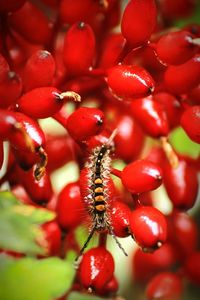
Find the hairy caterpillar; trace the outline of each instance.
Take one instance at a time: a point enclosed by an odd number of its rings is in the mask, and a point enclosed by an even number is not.
[[[110,235],[114,238],[117,244],[122,251],[127,257],[127,254],[118,240],[115,235],[113,229],[109,215],[110,209],[110,205],[112,194],[112,188],[114,189],[112,181],[110,177],[111,167],[111,159],[110,155],[113,147],[112,142],[118,130],[114,130],[107,142],[101,146],[94,148],[92,153],[89,158],[82,172],[81,186],[82,194],[85,203],[89,214],[91,216],[92,224],[89,235],[80,252],[81,256],[87,246],[93,235],[97,231],[101,232],[107,230]]]

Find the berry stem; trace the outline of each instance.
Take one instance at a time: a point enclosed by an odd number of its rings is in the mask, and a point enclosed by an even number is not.
[[[120,178],[121,178],[121,173],[123,173],[119,170],[114,168],[111,168],[111,174],[112,174]]]
[[[196,39],[192,39],[191,42],[194,46],[195,45],[200,46],[200,38],[194,38]]]
[[[170,143],[168,142],[167,137],[161,137],[160,139],[162,147],[165,153],[170,164],[173,168],[177,168],[178,166],[178,158]]]
[[[98,244],[99,246],[106,247],[107,238],[107,234],[105,233],[100,233],[99,235],[99,239]]]

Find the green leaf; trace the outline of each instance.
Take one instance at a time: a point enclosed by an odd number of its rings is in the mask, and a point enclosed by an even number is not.
[[[200,144],[198,144],[192,141],[187,135],[184,130],[180,127],[178,127],[172,132],[169,138],[170,142],[176,151],[182,154],[187,155],[195,159],[196,158],[199,156],[200,152]]]
[[[21,203],[9,192],[0,192],[0,248],[5,250],[9,250],[22,253],[31,254],[44,254],[44,250],[38,245],[37,241],[43,242],[43,235],[41,230],[39,229],[39,225],[43,223],[51,220],[55,217],[54,213],[44,209],[39,209],[33,206],[28,206]]]
[[[5,255],[0,255],[0,300],[53,300],[67,292],[71,285],[74,275],[74,270],[72,265],[64,260],[57,258],[50,258],[39,260],[31,258],[24,258],[17,260],[12,259]]]

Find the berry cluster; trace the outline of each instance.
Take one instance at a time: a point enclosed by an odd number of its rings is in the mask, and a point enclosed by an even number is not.
[[[55,211],[56,219],[41,226],[47,246],[47,256],[59,256],[63,258],[71,250],[75,251],[77,272],[71,290],[117,299],[118,281],[115,275],[115,264],[114,259],[106,244],[109,235],[115,240],[117,249],[127,254],[121,238],[129,237],[138,247],[133,257],[134,281],[147,284],[146,299],[181,299],[185,282],[200,285],[200,271],[199,228],[193,217],[186,212],[196,204],[199,184],[200,157],[194,158],[176,152],[167,139],[174,129],[181,127],[193,142],[200,143],[200,24],[189,24],[181,29],[173,26],[175,20],[191,15],[197,7],[194,0],[129,0],[127,4],[120,0],[9,0],[0,2],[0,169],[6,155],[2,142],[9,141],[8,160],[6,170],[0,181],[1,187],[7,181],[10,189],[23,203]],[[80,170],[80,176],[77,181],[68,183],[59,193],[55,193],[51,174],[70,161],[74,161]],[[151,192],[162,186],[166,191],[172,208],[170,213],[166,215],[155,207],[155,200]],[[64,128],[65,134],[49,134],[42,129],[40,119],[52,118]],[[83,245],[77,239],[76,228],[81,225],[89,232]],[[94,234],[98,239],[98,246],[86,249]],[[74,110],[71,114],[67,108],[71,105]],[[124,164],[122,168],[118,168],[118,161]]]

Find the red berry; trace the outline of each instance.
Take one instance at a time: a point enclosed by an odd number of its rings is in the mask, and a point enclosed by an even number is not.
[[[12,134],[17,126],[17,121],[14,113],[13,112],[1,109],[0,110],[0,138],[1,140],[5,140],[9,139]]]
[[[51,36],[52,30],[50,25],[48,19],[41,10],[37,8],[37,6],[29,2],[25,2],[25,4],[19,9],[15,12],[9,17],[9,21],[13,29],[23,36],[23,37],[31,43],[40,44],[47,44]]]
[[[14,116],[19,124],[20,123],[29,137],[30,138],[30,142],[32,143],[35,150],[36,152],[41,146],[42,148],[45,144],[45,138],[44,133],[36,121],[32,119],[24,114],[16,112],[15,111]],[[28,150],[30,151],[27,146],[27,142],[24,138],[20,131],[15,131],[11,136],[9,140],[10,140],[12,146],[23,151],[27,151]]]
[[[180,123],[180,119],[182,112],[182,108],[180,102],[172,95],[168,93],[164,92],[160,92],[153,95],[153,100],[161,104],[162,104],[163,107],[167,116],[167,120],[170,126],[170,128],[173,128],[179,125]],[[164,113],[163,114],[164,116]],[[161,119],[161,116],[160,117]]]
[[[48,158],[48,160],[47,169],[51,172],[61,167],[70,161],[76,159],[78,150],[77,151],[76,146],[73,140],[67,135],[62,135],[47,135],[46,138],[46,144],[45,148]]]
[[[180,123],[183,128],[188,135],[194,142],[199,143],[200,143],[200,105],[196,106],[194,106],[190,107],[183,112]]]
[[[33,89],[34,88],[40,87],[51,86],[53,81],[53,79],[55,72],[55,62],[53,56],[48,51],[44,50],[39,50],[36,52],[31,56],[29,58],[24,68],[23,77],[23,81],[24,89],[26,92]]]
[[[133,98],[144,97],[150,94],[154,89],[154,81],[150,74],[143,68],[138,66],[126,65],[116,65],[108,70],[108,74],[107,81],[108,85],[111,90],[117,97],[122,98],[126,100],[130,100]]]
[[[8,71],[6,75],[2,81],[0,81],[0,107],[2,108],[6,108],[8,107],[16,101],[21,94],[22,90],[22,82],[20,76],[16,74],[16,73],[12,71]]]
[[[71,75],[79,75],[89,70],[93,63],[95,51],[95,37],[91,27],[83,22],[80,22],[75,24],[67,31],[64,42],[63,55],[64,63],[67,70]]]
[[[84,254],[78,271],[79,279],[84,288],[89,289],[91,289],[98,292],[102,290],[109,282],[112,279],[114,271],[114,261],[112,255],[105,248],[101,247],[97,247],[91,249]]]
[[[58,196],[57,205],[57,220],[62,229],[66,230],[67,231],[74,228],[75,227],[81,223],[84,210],[84,208],[81,200],[80,189],[78,183],[71,183],[67,185],[66,185],[59,194]]]
[[[149,135],[156,138],[163,136],[167,136],[169,132],[169,126],[166,112],[162,104],[159,103],[153,100],[150,95],[150,97],[135,99],[131,104],[131,111],[134,117],[138,122],[141,126],[144,131],[145,132]]]
[[[146,253],[141,250],[142,249],[137,249],[135,255],[134,253],[133,262],[133,276],[136,281],[142,282],[146,282],[159,272],[166,271],[173,268],[177,262],[177,258],[176,249],[171,244],[167,243],[165,243],[162,247],[156,250],[152,253]]]
[[[0,12],[12,12],[19,9],[25,2],[27,0],[7,0],[9,1],[4,2],[6,1],[1,1],[0,6]]]
[[[195,284],[199,286],[200,284],[200,253],[199,251],[191,254],[187,259],[185,263],[185,264],[184,268],[187,276],[190,281]]]
[[[141,151],[144,144],[144,134],[143,132],[136,121],[129,115],[123,114],[125,115],[120,116],[118,120],[117,119],[116,128],[118,129],[117,134],[115,138],[115,155],[126,161],[131,161],[138,156]]]
[[[173,19],[190,16],[193,11],[195,7],[195,1],[193,0],[175,0],[177,1],[169,0],[162,0],[160,3],[160,7],[163,14],[165,18],[174,20]]]
[[[92,136],[97,134],[101,132],[103,128],[104,124],[104,115],[102,111],[96,108],[82,107],[72,113],[67,120],[66,127],[71,137],[77,141],[84,141],[88,139]]]
[[[34,171],[33,169],[29,170],[31,171],[25,172],[21,170],[19,168],[17,172],[19,182],[22,183],[23,186],[33,202],[34,202],[41,205],[46,203],[49,202],[53,194],[53,192],[52,188],[49,174],[45,172],[42,178],[38,181],[35,177]]]
[[[63,104],[65,99],[73,99],[76,101],[80,101],[80,96],[77,94],[73,92],[64,92],[62,93],[57,89],[53,87],[40,87],[32,90],[26,93],[19,99],[17,104],[16,105],[17,110],[26,114],[33,118],[47,118],[54,115],[54,114],[60,110]]]
[[[127,165],[123,170],[121,174],[121,179],[124,186],[132,193],[136,194],[145,192],[153,190],[157,188],[161,185],[162,181],[162,172],[159,166],[147,160],[138,160],[134,162]]]
[[[142,45],[148,41],[155,27],[156,23],[157,14],[155,2],[154,0],[131,0],[126,7],[122,17],[121,30],[123,35],[126,39],[129,44],[134,48]]]
[[[119,237],[126,237],[130,235],[129,228],[130,223],[129,219],[131,214],[131,210],[130,209],[127,205],[122,202],[116,201],[115,201],[112,203],[110,215],[111,224],[113,228],[115,235]]]
[[[160,211],[153,207],[149,206],[142,206],[135,209],[132,213],[130,219],[130,229],[133,235],[136,242],[142,247],[143,251],[151,251],[155,250],[161,246],[166,240],[167,236],[167,224],[166,220],[164,216]]]
[[[82,22],[80,21],[88,22],[90,19],[92,14],[95,12],[96,6],[93,0],[84,0],[84,4],[82,0],[75,0],[77,1],[69,0],[61,0],[60,5],[60,12],[61,20],[66,23],[69,24],[73,24],[76,22]]]
[[[119,284],[116,278],[113,275],[113,277],[99,292],[98,290],[98,295],[104,296],[107,297],[105,296],[110,296],[115,295],[119,287]]]
[[[175,208],[187,210],[194,206],[198,191],[198,183],[197,172],[195,168],[184,160],[179,158],[179,163],[177,168],[173,168],[168,161],[164,160],[163,169],[163,178],[165,187],[167,191],[169,197],[173,204]]]
[[[164,272],[159,274],[152,278],[150,282],[148,283],[146,291],[147,299],[150,300],[162,299],[169,300],[181,300],[182,298],[183,289],[182,282],[179,276],[173,273],[169,272]]]
[[[185,63],[185,62],[193,57],[198,51],[198,46],[193,43],[193,39],[194,37],[191,33],[181,30],[183,31],[170,32],[162,36],[156,44],[155,48],[158,56],[161,61],[169,65],[177,65]]]
[[[46,223],[41,226],[42,232],[43,230],[44,237],[46,244],[46,255],[49,256],[55,256],[59,255],[61,244],[61,232],[59,227],[55,220],[50,222]]]
[[[4,153],[3,142],[4,141],[0,140],[0,169],[1,169],[3,164],[4,158]]]
[[[122,48],[124,43],[124,40],[122,35],[118,33],[111,33],[106,37],[103,43],[101,53],[99,59],[99,65],[97,65],[101,68],[109,68],[114,66],[114,65],[119,62],[117,61]]]
[[[198,244],[198,229],[197,224],[196,224],[194,219],[189,215],[185,213],[176,211],[178,212],[174,212],[169,216],[168,221],[168,227],[169,239],[174,245],[177,250],[177,253],[179,257],[183,260],[185,260],[186,256],[190,255],[193,252],[197,250]]]
[[[164,83],[168,91],[174,94],[183,94],[187,93],[200,83],[200,57],[198,54],[183,64],[176,66],[169,66],[165,72],[164,77]]]

